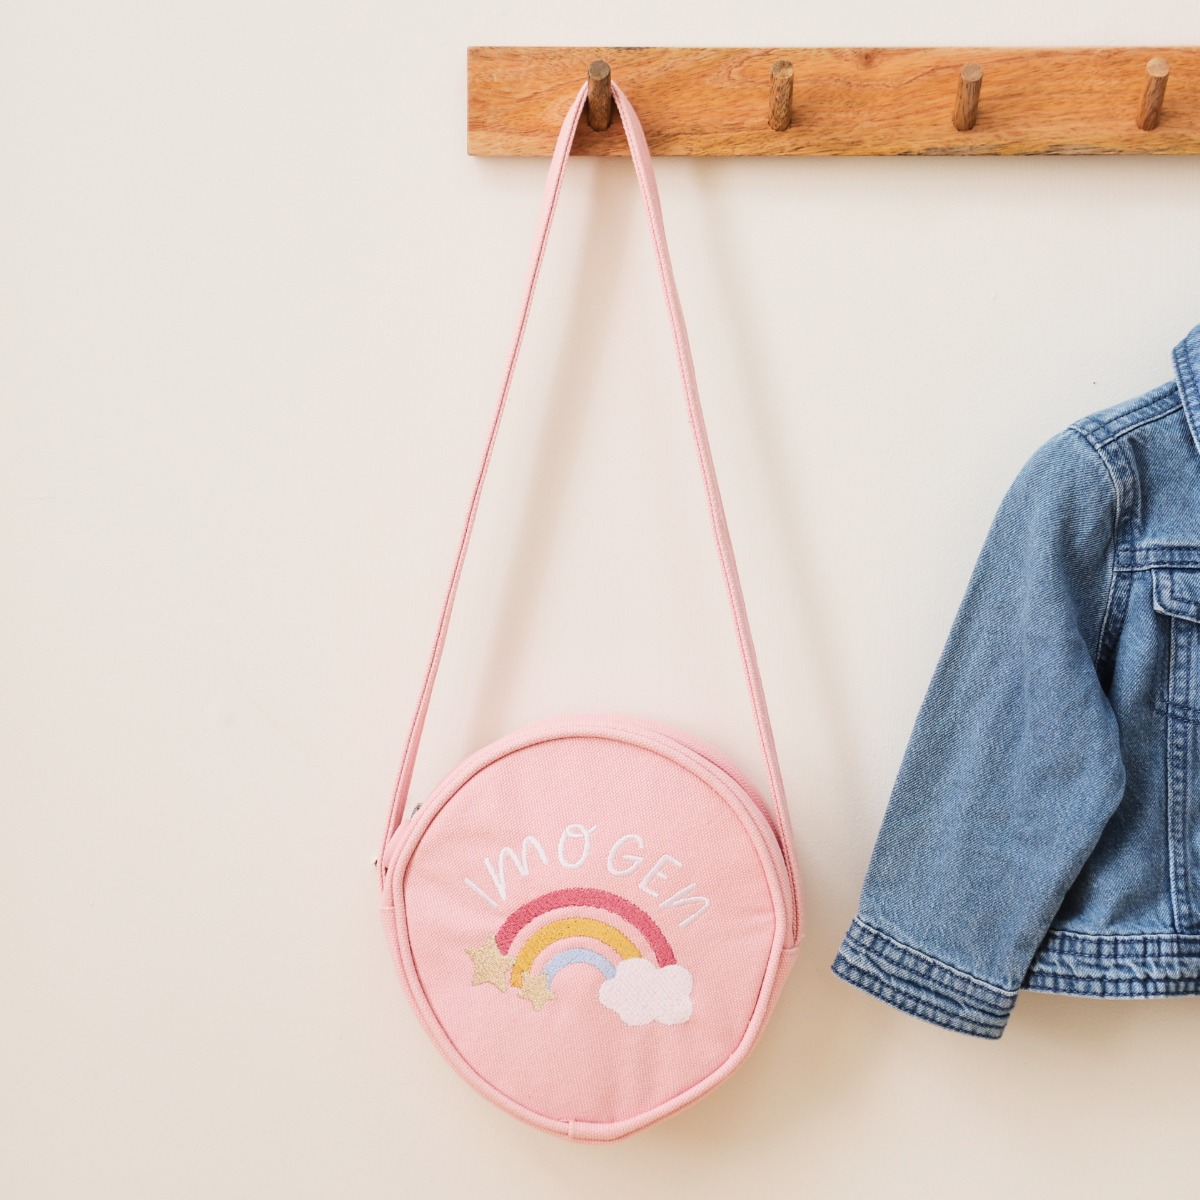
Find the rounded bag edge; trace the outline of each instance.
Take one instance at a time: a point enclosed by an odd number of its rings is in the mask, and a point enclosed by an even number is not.
[[[385,860],[383,921],[392,956],[408,997],[424,1030],[456,1072],[480,1094],[511,1115],[536,1128],[576,1142],[602,1143],[620,1140],[661,1121],[690,1106],[721,1084],[748,1057],[772,1012],[796,956],[798,945],[786,946],[789,917],[786,872],[779,844],[756,793],[742,776],[732,774],[718,754],[714,761],[703,741],[657,722],[615,714],[583,714],[539,720],[489,743],[464,760],[437,785],[415,815],[402,822]],[[754,1009],[736,1045],[718,1067],[688,1088],[648,1110],[619,1120],[602,1122],[549,1117],[514,1100],[478,1072],[463,1055],[439,1021],[422,986],[408,937],[402,886],[417,844],[439,812],[472,777],[501,759],[538,744],[574,737],[599,737],[638,746],[664,755],[708,784],[733,808],[752,836],[772,902],[774,932]]]

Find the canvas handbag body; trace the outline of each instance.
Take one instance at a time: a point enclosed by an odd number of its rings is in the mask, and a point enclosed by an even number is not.
[[[656,722],[612,714],[549,719],[488,745],[451,773],[422,804],[406,815],[413,768],[480,495],[510,385],[569,152],[587,95],[583,86],[567,114],[553,155],[521,314],[394,792],[379,861],[383,924],[401,979],[426,1031],[457,1070],[485,1096],[534,1126],[575,1139],[602,1142],[628,1135],[686,1106],[720,1082],[745,1058],[771,1011],[794,957],[801,930],[800,895],[782,779],[696,388],[692,359],[670,264],[649,151],[633,108],[615,83],[612,88],[650,224],[705,492],[771,793],[769,803],[720,755],[692,737]]]

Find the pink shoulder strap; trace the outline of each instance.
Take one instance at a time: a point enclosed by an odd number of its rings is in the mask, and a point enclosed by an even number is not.
[[[661,281],[666,299],[691,427],[709,506],[711,522],[733,618],[773,802],[775,831],[785,858],[791,889],[796,892],[797,878],[791,832],[780,768],[726,521],[699,402],[692,357],[667,248],[659,200],[649,152],[639,120],[621,89],[613,82],[612,92],[627,139],[651,228]],[[587,96],[587,84],[581,88],[563,122],[550,166],[520,317],[440,616],[437,632],[403,755],[384,838],[384,847],[402,820],[424,723],[478,506],[521,345],[569,153]],[[384,856],[381,850],[379,870],[382,885]]]

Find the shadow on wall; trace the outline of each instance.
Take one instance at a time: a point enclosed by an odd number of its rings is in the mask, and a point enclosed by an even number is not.
[[[815,886],[807,905],[808,931],[795,970],[752,1056],[731,1078],[691,1108],[643,1134],[602,1151],[615,1164],[635,1149],[639,1169],[682,1171],[699,1180],[708,1162],[737,1148],[812,1144],[813,1129],[863,1122],[863,1110],[895,1097],[897,1060],[902,1060],[943,1107],[924,1114],[932,1126],[965,1103],[974,1111],[1007,1104],[1015,1122],[1039,1118],[1038,1104],[1028,1105],[1031,1062],[1047,1077],[1036,1103],[1051,1103],[1079,1087],[1081,1072],[1101,1079],[1139,1055],[1160,1056],[1189,1035],[1197,1011],[1194,1004],[1127,1004],[1022,993],[1009,1029],[998,1044],[944,1031],[897,1012],[835,978],[829,968],[850,915],[837,891],[857,891],[859,879]],[[853,844],[861,835],[864,785],[857,768],[861,742],[831,609],[834,594],[814,567],[812,512],[795,504],[794,463],[770,417],[791,399],[772,392],[763,335],[753,320],[756,287],[732,240],[734,201],[724,202],[719,164],[688,164],[714,286],[706,295],[711,324],[727,332],[727,348],[742,395],[758,402],[741,404],[737,416],[753,446],[759,483],[772,511],[778,545],[775,570],[813,676],[806,684],[820,698],[829,743],[824,749],[831,766],[832,844],[823,851],[834,863],[856,862],[870,847]],[[490,638],[468,724],[470,744],[480,745],[501,722],[498,704],[535,631],[529,597],[545,574],[560,530],[562,497],[579,453],[591,409],[581,402],[550,402],[538,436],[521,511],[512,517],[513,547],[496,592],[495,623],[507,636]],[[628,201],[632,175],[605,163],[589,178],[587,221],[604,232],[585,241],[577,271],[581,278],[610,273],[630,251],[642,208]],[[613,321],[599,292],[573,287],[564,337],[551,373],[550,396],[574,396],[573,379],[594,371],[609,347]],[[497,1118],[506,1140],[528,1136],[546,1170],[561,1181],[563,1195],[584,1195],[578,1184],[578,1148]],[[776,730],[784,757],[794,762],[806,752],[786,725]],[[898,1127],[918,1120],[918,1114],[895,1113]],[[821,863],[813,863],[807,876],[821,881]],[[991,1088],[1002,1097],[979,1100]],[[804,828],[797,843],[804,862]]]
[[[607,293],[598,288],[572,287],[569,315],[547,392],[553,399],[538,434],[522,510],[512,517],[513,542],[496,595],[494,628],[505,630],[505,636],[489,638],[489,652],[481,665],[475,710],[467,722],[469,745],[484,745],[501,723],[500,698],[506,695],[506,685],[528,652],[536,606],[529,600],[543,581],[561,521],[561,498],[566,489],[589,416],[588,391],[572,386],[575,379],[593,374],[612,341],[606,336],[611,326]],[[593,168],[586,215],[587,229],[603,224],[603,236],[587,237],[576,273],[579,280],[606,277],[627,253],[633,218],[642,212],[618,199],[633,177],[600,168],[610,164],[592,164]],[[571,396],[571,403],[558,402]]]
[[[722,202],[720,163],[689,162],[687,166],[706,232],[699,244],[707,249],[711,269],[720,284],[707,295],[715,325],[728,332],[727,345],[741,384],[737,394],[750,401],[739,405],[739,422],[748,430],[756,452],[757,478],[775,518],[779,550],[775,563],[782,588],[786,587],[798,635],[815,676],[808,683],[818,697],[830,743],[825,752],[832,769],[832,791],[841,819],[837,827],[849,837],[856,826],[846,805],[864,795],[865,787],[856,769],[856,750],[860,739],[855,729],[844,661],[839,656],[835,622],[827,607],[833,591],[820,586],[817,562],[806,523],[811,515],[791,500],[796,467],[786,440],[770,424],[769,414],[782,408],[788,398],[773,394],[768,375],[761,366],[769,350],[752,318],[759,295],[730,239],[729,230],[745,223],[744,200]],[[775,729],[781,751],[787,752],[793,730]],[[852,847],[843,847],[836,860],[853,859]],[[826,564],[831,578],[840,564]]]
[[[731,1143],[776,1143],[791,1128],[832,1104],[853,1105],[855,1089],[870,1085],[870,1064],[888,1027],[880,1021],[859,1024],[856,1007],[828,968],[849,916],[825,919],[807,904],[809,930],[795,971],[752,1057],[726,1083],[685,1113],[635,1140],[642,1152],[653,1138],[668,1156],[705,1147],[724,1154]],[[779,548],[774,564],[817,676],[806,685],[820,696],[825,720],[832,733],[839,836],[851,839],[856,823],[846,819],[845,800],[863,792],[855,771],[855,737],[844,668],[830,633],[834,626],[813,569],[814,555],[806,529],[807,513],[795,511],[788,490],[793,467],[769,416],[786,398],[772,397],[759,359],[764,350],[752,322],[754,289],[730,241],[713,171],[700,168],[694,174],[712,270],[721,283],[706,296],[712,324],[726,330],[739,381],[738,396],[762,398],[762,403],[740,403],[736,418],[748,428],[762,487],[775,514]],[[468,724],[470,744],[482,744],[502,721],[498,706],[534,635],[532,594],[546,573],[561,526],[561,504],[591,411],[573,381],[596,370],[603,354],[611,352],[612,321],[602,291],[573,287],[562,340],[546,391],[552,397],[572,396],[571,404],[551,400],[538,433],[522,506],[507,524],[514,536],[495,598],[495,624],[506,636],[490,638]],[[585,221],[603,233],[586,239],[575,274],[582,279],[610,274],[632,250],[635,223],[644,219],[628,163],[601,163],[591,174]],[[782,750],[795,760],[805,752],[795,747],[795,730],[775,729]],[[843,846],[837,859],[853,855]]]
[[[835,764],[833,783],[839,839],[853,838],[856,822],[847,819],[846,800],[863,794],[855,769],[855,737],[844,669],[831,631],[834,626],[813,568],[814,554],[805,528],[809,515],[796,510],[788,491],[793,466],[769,415],[785,398],[772,397],[759,359],[764,349],[752,321],[754,289],[727,234],[728,215],[715,192],[716,172],[701,167],[694,172],[712,271],[721,284],[707,294],[712,325],[725,329],[740,385],[738,396],[762,398],[762,403],[740,403],[736,419],[748,428],[760,483],[775,514],[779,548],[774,566],[817,676],[805,685],[819,696],[833,746],[826,749]],[[838,904],[806,902],[808,932],[796,970],[754,1055],[718,1091],[655,1133],[669,1147],[721,1132],[714,1148],[735,1139],[776,1139],[811,1108],[829,1105],[835,1080],[856,1088],[875,1049],[870,1030],[853,1028],[842,985],[828,969],[850,916]],[[502,722],[501,707],[509,681],[530,649],[536,606],[529,601],[545,577],[561,527],[561,498],[569,483],[596,396],[572,385],[597,369],[603,355],[611,352],[612,323],[602,290],[570,288],[569,310],[546,391],[552,398],[539,429],[521,507],[506,524],[513,538],[495,594],[494,627],[506,636],[489,638],[467,724],[469,745],[483,744]],[[585,240],[575,274],[580,279],[610,275],[633,249],[635,224],[645,220],[632,173],[624,160],[592,166],[585,222],[599,233]],[[808,751],[795,745],[795,730],[776,722],[781,753],[795,761]],[[834,861],[856,857],[851,847],[839,846]],[[803,829],[797,845],[804,866]]]
[[[740,382],[736,395],[756,398],[756,402],[739,404],[738,421],[743,422],[755,451],[756,473],[774,516],[779,540],[774,566],[805,650],[808,692],[820,697],[825,759],[832,765],[831,794],[839,815],[833,826],[842,841],[853,837],[857,824],[848,805],[865,794],[856,768],[856,736],[846,668],[839,656],[829,598],[814,570],[815,556],[806,524],[810,516],[791,501],[794,466],[785,440],[769,419],[787,400],[773,395],[761,363],[767,349],[752,321],[756,298],[754,286],[728,236],[731,205],[722,204],[717,189],[719,165],[695,164],[691,176],[704,223],[711,270],[721,284],[706,295],[713,325],[728,332],[728,348]],[[574,380],[594,373],[611,344],[612,323],[602,290],[579,287],[570,290],[570,308],[548,391],[552,397],[572,396],[572,403],[551,402],[538,432],[521,511],[506,524],[514,539],[496,595],[494,628],[505,630],[505,637],[492,637],[480,671],[474,710],[467,721],[468,745],[484,744],[502,722],[498,709],[505,686],[529,651],[535,607],[530,600],[545,575],[562,522],[558,500],[565,492],[590,414],[587,391],[573,387]],[[645,220],[627,162],[594,162],[587,199],[587,226],[601,232],[585,240],[576,274],[581,279],[608,276],[629,252],[634,223]],[[795,763],[811,751],[796,745],[796,730],[777,720],[775,733],[783,757]],[[861,857],[852,845],[836,845],[835,861]]]

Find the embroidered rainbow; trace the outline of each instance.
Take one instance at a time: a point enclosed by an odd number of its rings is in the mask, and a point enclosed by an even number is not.
[[[595,888],[580,887],[554,890],[519,906],[484,944],[466,949],[476,968],[472,984],[492,983],[499,991],[514,989],[538,1011],[556,996],[549,985],[565,968],[575,965],[588,965],[603,976],[598,997],[602,1005],[616,1012],[627,1025],[642,1025],[654,1020],[664,1024],[680,1024],[691,1016],[692,975],[677,962],[674,951],[658,923],[640,906],[611,892]],[[582,908],[604,913],[631,928],[648,948],[653,961],[647,958],[637,942],[610,921],[577,913]],[[533,969],[540,956],[567,940],[587,940],[612,953],[616,961],[594,947],[571,944],[550,955],[539,972]],[[554,916],[565,909],[577,910],[569,915]],[[543,916],[555,919],[534,926]]]
[[[495,940],[501,954],[507,955],[515,940],[525,928],[538,918],[567,907],[586,907],[608,912],[625,921],[644,936],[660,968],[676,962],[674,952],[658,924],[639,906],[611,892],[592,888],[569,888],[549,892],[518,908],[498,930]],[[540,953],[558,941],[573,937],[594,939],[606,945],[622,959],[641,957],[641,951],[628,937],[609,923],[588,917],[566,917],[543,926],[527,938],[516,955],[511,974],[511,986],[518,987]],[[573,962],[587,962],[599,967],[591,957],[566,959],[558,964],[554,973]],[[563,958],[560,953],[552,962]],[[609,964],[610,973],[616,970]]]

